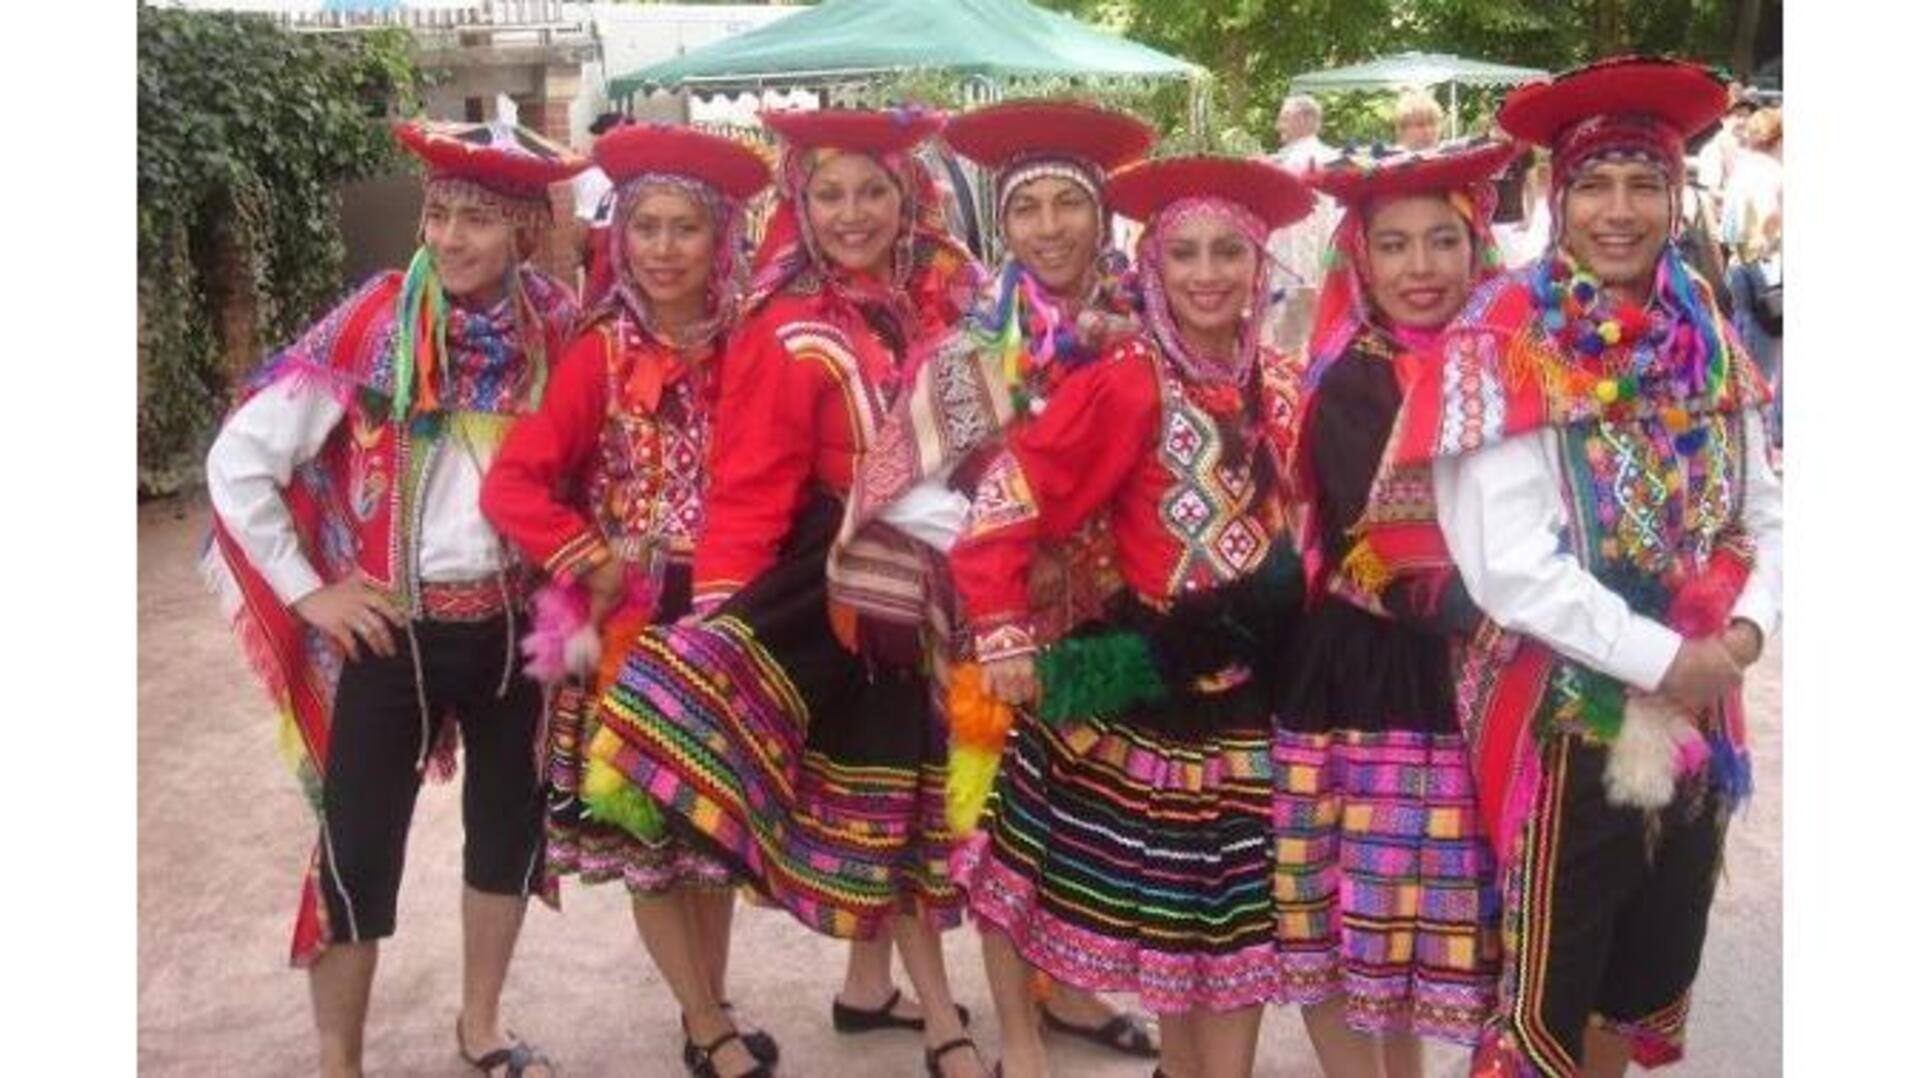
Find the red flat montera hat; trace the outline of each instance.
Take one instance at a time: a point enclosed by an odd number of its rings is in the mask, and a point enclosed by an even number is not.
[[[1089,162],[1107,173],[1144,157],[1157,139],[1152,126],[1127,114],[1071,100],[1032,99],[1005,102],[970,111],[951,120],[944,131],[945,140],[956,152],[989,169],[998,170],[1028,159],[1058,156]]]
[[[771,180],[770,167],[758,151],[739,142],[690,128],[647,123],[621,126],[598,138],[593,148],[593,159],[617,186],[647,173],[679,175],[699,180],[729,198],[743,202],[765,188]]]
[[[1642,56],[1615,57],[1516,88],[1508,94],[1497,115],[1498,126],[1516,138],[1550,148],[1576,125],[1597,116],[1640,116],[1652,120],[1682,142],[1703,131],[1727,111],[1727,92],[1721,80],[1706,68],[1689,62]]]
[[[1258,217],[1270,230],[1283,227],[1307,216],[1313,208],[1312,191],[1288,172],[1264,161],[1211,156],[1185,156],[1146,161],[1122,169],[1110,178],[1107,187],[1107,203],[1114,212],[1144,223],[1166,207],[1185,198],[1217,198],[1236,203]]]
[[[1487,182],[1505,168],[1519,150],[1519,146],[1508,141],[1482,138],[1421,151],[1396,151],[1378,157],[1364,151],[1345,154],[1306,173],[1305,181],[1348,207],[1358,207],[1377,199],[1449,192]]]
[[[882,155],[908,150],[941,130],[946,120],[945,113],[932,110],[898,108],[883,110],[780,110],[759,112],[760,121],[794,148],[828,148]]]
[[[547,186],[567,180],[587,167],[589,160],[518,125],[475,123],[448,123],[416,120],[395,124],[394,133],[403,146],[426,163],[430,178],[461,178],[510,197],[545,201]]]

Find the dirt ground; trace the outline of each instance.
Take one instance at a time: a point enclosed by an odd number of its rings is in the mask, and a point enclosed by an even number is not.
[[[207,511],[199,502],[142,506],[139,536],[139,1056],[141,1073],[154,1076],[242,1076],[314,1073],[316,1063],[304,977],[285,965],[293,906],[312,835],[311,819],[273,747],[268,710],[194,567]],[[569,885],[564,915],[537,906],[530,914],[505,1000],[510,1023],[573,1076],[680,1076],[677,1009],[636,941],[622,892]],[[1694,1005],[1689,1060],[1670,1074],[1755,1077],[1781,1072],[1780,649],[1776,646],[1758,669],[1749,691],[1758,795],[1735,824]],[[472,1074],[456,1057],[450,1028],[457,1006],[459,820],[454,786],[423,793],[400,901],[400,934],[383,950],[365,1059],[372,1074],[437,1076]],[[733,953],[732,995],[747,1015],[779,1037],[788,1078],[890,1078],[921,1073],[918,1038],[896,1032],[844,1038],[832,1033],[827,1010],[844,964],[844,946],[806,932],[779,912],[742,906]],[[947,936],[946,952],[957,996],[986,1018],[975,1027],[987,1058],[994,1058],[995,1035],[975,934],[964,928]],[[1317,1072],[1296,1013],[1273,1009],[1262,1025],[1258,1075],[1309,1076]],[[1145,1078],[1152,1067],[1071,1043],[1055,1043],[1055,1074],[1077,1078]],[[1430,1074],[1464,1074],[1462,1051],[1429,1049]]]

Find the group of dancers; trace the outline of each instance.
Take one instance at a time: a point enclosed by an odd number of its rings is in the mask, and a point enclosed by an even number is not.
[[[396,131],[428,169],[418,252],[406,270],[376,276],[252,377],[208,456],[215,572],[319,822],[292,951],[310,975],[324,1073],[357,1074],[378,942],[389,934],[417,789],[465,743],[462,1057],[489,1075],[551,1075],[554,1064],[504,1029],[499,996],[529,896],[556,898],[561,877],[625,885],[640,938],[681,1010],[687,1071],[728,1078],[777,1074],[780,1045],[733,1006],[726,971],[736,889],[854,947],[875,996],[834,1001],[838,1029],[919,1028],[928,1075],[1048,1074],[1042,1028],[1061,1025],[1147,1055],[1171,1078],[1247,1076],[1267,1006],[1298,1004],[1323,1069],[1331,1075],[1419,1075],[1423,1037],[1473,1046],[1474,1075],[1609,1073],[1678,1059],[1729,812],[1750,789],[1739,685],[1779,615],[1781,489],[1765,455],[1765,385],[1674,244],[1687,140],[1719,118],[1726,93],[1704,68],[1629,56],[1514,90],[1497,117],[1504,135],[1415,151],[1351,150],[1301,179],[1261,160],[1152,155],[1152,127],[1116,111],[1060,100],[1013,100],[954,116],[916,109],[766,112],[779,155],[689,128],[629,124],[600,136],[591,157],[615,184],[605,287],[585,303],[531,265],[553,185],[588,161],[517,127],[414,122]],[[1308,215],[1319,197],[1342,209],[1305,353],[1263,347],[1272,232]],[[1524,142],[1552,152],[1554,245],[1537,264],[1503,273],[1489,229],[1493,180]],[[935,137],[988,173],[1003,259],[988,270],[951,236],[920,149]],[[1000,1052],[985,1059],[949,986],[940,934],[967,924],[980,933]],[[1105,1021],[1076,1025],[1036,1002],[1036,985]],[[1158,1018],[1156,1033],[1092,994],[1127,993]],[[889,987],[886,940],[902,959],[919,1011]],[[1114,216],[1143,226],[1131,259],[1113,245]],[[749,208],[772,187],[772,210],[752,245]]]

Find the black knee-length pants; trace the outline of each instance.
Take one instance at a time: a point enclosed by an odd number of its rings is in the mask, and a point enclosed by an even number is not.
[[[337,689],[324,780],[319,886],[337,942],[367,941],[392,935],[407,838],[419,789],[422,731],[419,691],[424,688],[433,739],[451,715],[458,723],[463,746],[464,881],[478,892],[526,896],[539,881],[543,850],[542,799],[533,753],[542,703],[539,686],[521,672],[517,645],[510,648],[505,615],[479,622],[415,621],[422,684],[416,688],[414,661],[403,633],[395,632],[400,646],[393,658],[367,654],[346,664]],[[504,696],[500,694],[503,668],[510,661],[514,667]]]

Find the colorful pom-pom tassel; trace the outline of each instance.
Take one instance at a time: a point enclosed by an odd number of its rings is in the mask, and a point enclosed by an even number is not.
[[[649,843],[658,843],[665,836],[665,819],[661,809],[651,796],[637,788],[607,760],[619,747],[619,737],[604,726],[597,730],[590,744],[580,786],[580,796],[594,817]]]
[[[1087,637],[1069,637],[1043,651],[1036,663],[1041,689],[1036,716],[1051,726],[1072,718],[1117,716],[1136,706],[1165,701],[1170,695],[1144,639],[1132,632],[1116,632]]]
[[[964,836],[974,831],[997,776],[1001,758],[999,751],[989,751],[979,747],[955,744],[950,750],[947,765],[946,806],[948,826],[955,836]]]

